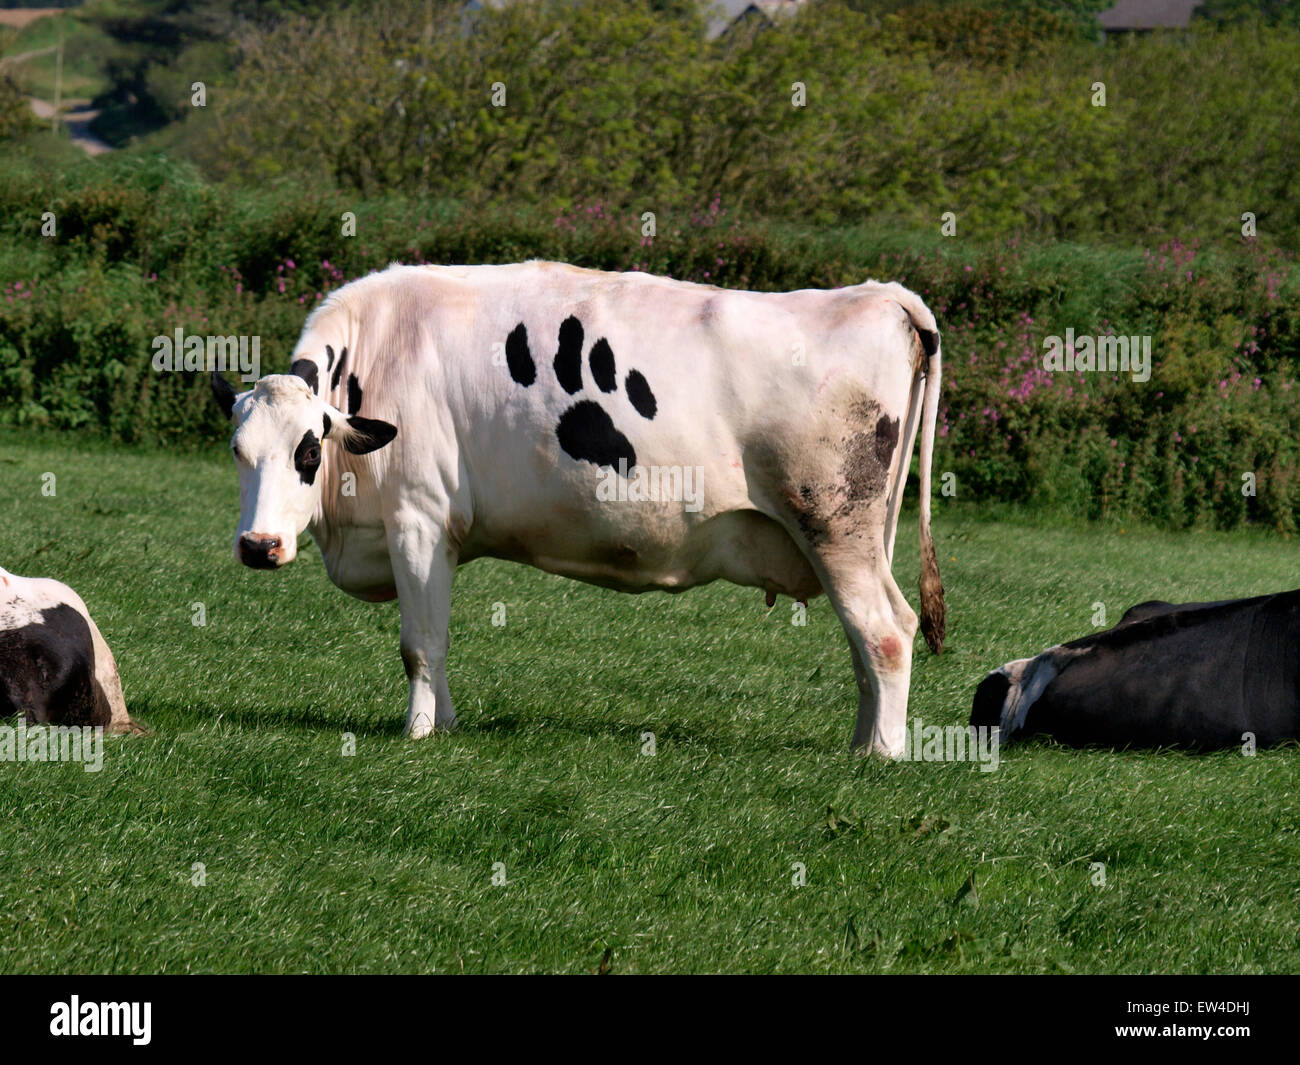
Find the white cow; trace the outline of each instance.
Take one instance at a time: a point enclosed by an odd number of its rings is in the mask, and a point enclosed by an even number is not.
[[[27,724],[74,726],[101,726],[110,732],[141,732],[128,713],[115,659],[81,598],[68,586],[52,579],[24,578],[0,569],[0,718],[22,713]]]
[[[635,273],[614,274],[537,261],[517,265],[393,267],[342,287],[310,316],[296,347],[291,375],[269,375],[241,395],[214,373],[213,392],[235,426],[232,445],[240,477],[241,511],[235,545],[240,562],[273,569],[294,560],[298,535],[310,530],[335,585],[365,601],[400,600],[402,656],[410,683],[407,731],[415,738],[456,723],[445,672],[452,578],[457,563],[491,555],[623,591],[680,590],[720,578],[803,600],[826,590],[849,639],[860,696],[853,745],[896,755],[902,752],[916,616],[890,574],[896,527],[915,436],[920,427],[921,627],[932,650],[941,651],[944,632],[943,592],[930,533],[930,474],[940,382],[939,336],[933,316],[915,294],[896,284],[867,283],[830,291],[744,293]]]

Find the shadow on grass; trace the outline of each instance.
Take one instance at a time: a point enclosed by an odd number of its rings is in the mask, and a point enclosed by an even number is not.
[[[242,729],[291,730],[307,732],[332,733],[352,732],[361,735],[379,735],[400,736],[404,733],[405,719],[404,710],[385,717],[358,718],[313,707],[289,708],[276,710],[206,706],[146,698],[132,699],[129,709],[133,718],[159,733],[175,733],[199,726],[219,723]]]
[[[715,727],[701,728],[677,724],[648,726],[643,722],[634,723],[604,718],[557,716],[542,713],[535,716],[516,714],[493,714],[483,717],[461,718],[457,733],[462,734],[508,734],[536,732],[568,733],[594,739],[620,738],[640,746],[643,732],[653,732],[658,745],[668,741],[699,746],[724,752],[749,753],[769,753],[776,750],[804,750],[823,754],[836,753],[837,748],[814,737],[803,736],[794,738],[750,731],[723,731]],[[842,750],[848,752],[847,739]]]
[[[580,736],[589,739],[618,739],[640,747],[643,733],[652,730],[659,745],[668,742],[735,754],[768,754],[782,749],[824,754],[848,753],[847,732],[843,745],[804,735],[796,736],[675,724],[648,728],[645,723],[588,716],[561,716],[550,714],[494,713],[489,707],[460,715],[455,735],[493,737],[536,733]],[[360,736],[402,737],[405,731],[405,708],[390,715],[359,717],[309,706],[276,710],[206,706],[147,698],[135,699],[130,708],[133,717],[158,734],[176,733],[200,726],[220,723],[243,730],[290,730],[323,734],[352,732]]]

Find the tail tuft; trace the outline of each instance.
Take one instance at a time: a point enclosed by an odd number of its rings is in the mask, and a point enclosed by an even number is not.
[[[943,586],[940,575],[933,541],[927,536],[922,546],[922,570],[920,581],[921,615],[920,627],[929,649],[936,654],[942,653],[946,632],[946,611]]]

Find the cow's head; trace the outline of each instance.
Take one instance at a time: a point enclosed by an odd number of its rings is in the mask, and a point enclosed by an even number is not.
[[[319,398],[299,375],[269,375],[258,380],[252,390],[239,394],[218,372],[211,373],[212,392],[226,417],[235,425],[231,446],[239,473],[241,509],[235,540],[236,559],[249,567],[275,569],[294,560],[298,536],[308,527],[319,504],[322,486],[318,476],[326,441],[359,456],[381,448],[394,439],[398,430],[389,423],[356,415],[349,417]]]

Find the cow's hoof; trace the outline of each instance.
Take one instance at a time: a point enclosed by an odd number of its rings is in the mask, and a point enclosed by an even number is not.
[[[887,758],[891,760],[899,760],[903,758],[905,751],[902,744],[895,747],[888,747],[878,741],[869,745],[865,743],[855,744],[852,747],[853,754],[861,758],[876,756]]]
[[[406,733],[408,737],[415,740],[424,739],[435,731],[434,721],[427,715],[422,714],[408,722]]]

